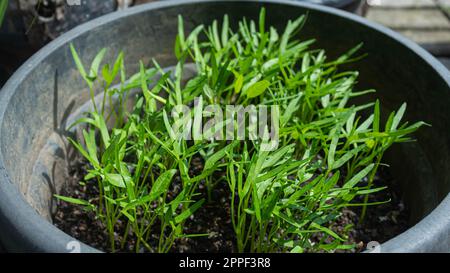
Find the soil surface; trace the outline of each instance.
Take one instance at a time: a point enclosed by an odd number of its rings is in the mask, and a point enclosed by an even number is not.
[[[351,252],[361,252],[365,250],[368,242],[375,241],[381,244],[408,229],[408,218],[409,214],[395,188],[395,182],[389,172],[388,168],[381,168],[374,182],[374,186],[388,185],[388,189],[371,195],[368,201],[375,202],[392,200],[385,204],[369,207],[364,221],[360,225],[359,220],[361,208],[355,207],[345,208],[341,216],[331,228],[341,234],[347,234],[347,243],[357,245]],[[185,225],[185,234],[210,234],[207,236],[178,239],[172,248],[171,252],[188,253],[197,253],[236,252],[233,229],[230,220],[230,193],[226,181],[220,181],[211,193],[211,201],[204,204],[191,218]],[[53,218],[55,225],[66,233],[91,246],[104,251],[111,251],[108,242],[109,238],[106,229],[99,220],[97,220],[93,212],[84,211],[80,206],[58,201],[58,206]],[[80,161],[76,163],[71,174],[71,179],[67,183],[61,194],[65,196],[88,200],[95,204],[98,200],[98,189],[95,183],[80,184],[86,172],[84,171],[85,163]],[[120,249],[119,252],[135,252],[136,239],[130,233],[124,246],[120,246],[117,242],[116,249]],[[124,234],[126,224],[118,223],[116,241],[120,242],[122,238],[120,234]],[[199,190],[202,196],[207,197],[205,186],[200,183]],[[157,239],[156,235],[148,242],[152,246],[156,244]],[[140,252],[146,252],[143,247]],[[194,174],[197,170],[191,170]],[[362,202],[361,199],[354,202]],[[176,186],[176,177],[174,182]]]
[[[369,203],[382,202],[392,200],[384,204],[372,206],[367,206],[366,215],[363,221],[360,221],[361,207],[353,207],[344,209],[341,217],[334,228],[341,232],[350,223],[354,228],[349,229],[348,236],[348,243],[354,243],[357,247],[351,252],[360,252],[365,251],[368,243],[373,241],[381,244],[398,235],[405,231],[409,228],[409,212],[403,201],[396,183],[390,172],[388,167],[382,166],[379,170],[374,180],[374,187],[378,187],[387,186],[388,188],[382,191],[369,195]],[[361,203],[364,201],[362,195],[353,201],[353,203]]]

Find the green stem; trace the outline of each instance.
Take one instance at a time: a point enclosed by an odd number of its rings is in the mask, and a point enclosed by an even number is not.
[[[380,164],[383,153],[379,153],[381,154],[377,157],[377,160],[373,170],[372,170],[371,174],[369,178],[368,184],[368,188],[369,190],[372,186],[374,179],[375,175],[376,175],[379,164]],[[363,202],[364,204],[362,208],[361,215],[359,220],[359,224],[360,224],[364,221],[366,214],[367,210],[367,206],[369,195],[370,194],[366,194],[364,197],[364,201]]]

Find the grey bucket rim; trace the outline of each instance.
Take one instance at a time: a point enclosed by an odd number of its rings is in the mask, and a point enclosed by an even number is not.
[[[339,0],[335,1],[331,0],[323,0],[323,4],[321,5],[325,5],[329,7],[339,8],[343,8],[348,6],[357,2],[361,2],[361,0]],[[320,3],[309,2],[309,0],[305,0],[308,2],[303,2],[303,0],[293,0],[294,2],[298,2],[314,4],[318,4]]]
[[[34,68],[38,64],[54,51],[86,32],[98,27],[116,20],[153,10],[181,5],[193,5],[201,3],[224,2],[238,2],[244,4],[248,2],[264,4],[272,4],[289,5],[309,9],[343,18],[377,31],[399,43],[422,59],[435,70],[442,79],[450,86],[450,72],[436,59],[429,53],[415,43],[395,32],[383,26],[347,12],[332,8],[309,3],[284,0],[224,0],[220,1],[208,0],[170,0],[140,5],[129,9],[109,14],[85,23],[64,34],[44,47],[36,53],[21,66],[5,84],[0,93],[0,122],[3,122],[5,112],[10,100],[18,86]],[[4,165],[3,155],[0,151],[0,217],[4,217],[0,222],[5,221],[11,227],[15,228],[17,233],[15,236],[20,240],[30,242],[25,251],[66,252],[66,243],[77,240],[57,228],[47,221],[40,217],[24,198],[16,185],[11,181]],[[438,206],[418,223],[403,233],[393,238],[381,245],[381,252],[413,252],[433,250],[432,240],[428,239],[450,234],[450,220],[448,216],[450,209],[450,193],[441,202]],[[81,252],[98,252],[98,250],[81,242]]]

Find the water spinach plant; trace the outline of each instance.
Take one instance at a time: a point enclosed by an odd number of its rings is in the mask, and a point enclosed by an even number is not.
[[[311,48],[315,40],[301,40],[299,33],[306,20],[306,15],[289,21],[283,31],[267,26],[263,8],[257,21],[242,19],[234,31],[226,14],[221,23],[215,21],[209,26],[201,25],[186,34],[181,15],[175,45],[176,67],[171,70],[163,69],[155,59],[150,66],[140,62],[140,72],[128,78],[124,66],[124,54],[120,53],[115,62],[101,66],[106,50],[102,50],[94,59],[89,70],[85,69],[74,47],[71,48],[77,68],[89,87],[93,108],[71,126],[82,133],[80,139],[68,139],[86,161],[87,175],[81,183],[95,184],[99,195],[92,201],[57,195],[60,200],[82,206],[95,213],[109,235],[109,251],[123,251],[127,238],[135,238],[134,251],[168,252],[180,238],[209,235],[185,233],[186,222],[195,220],[197,210],[212,200],[210,193],[214,187],[226,186],[229,193],[229,216],[235,240],[235,250],[239,252],[285,252],[330,251],[354,248],[346,240],[346,234],[340,234],[330,227],[340,216],[344,207],[362,206],[362,220],[367,208],[384,202],[369,203],[367,196],[387,187],[373,187],[373,181],[386,150],[394,143],[411,141],[410,135],[426,123],[401,122],[407,108],[404,103],[382,123],[379,100],[358,106],[352,103],[353,98],[376,92],[372,90],[356,90],[357,71],[340,71],[340,65],[359,60],[362,56],[355,56],[363,45],[358,45],[336,59],[329,61],[324,50]],[[213,105],[277,105],[279,109],[278,132],[278,146],[273,150],[264,149],[262,139],[238,139],[218,140],[213,137],[219,130],[202,139],[187,139],[171,135],[171,124],[178,122],[169,113],[179,105],[195,106],[195,110],[182,118],[195,130],[209,117],[198,110]],[[185,79],[184,73],[188,66],[195,66],[195,75]],[[102,87],[103,97],[99,100],[95,96],[97,86]],[[119,237],[117,226],[125,222],[126,229]],[[234,119],[225,121],[220,127],[238,122]],[[206,186],[208,195],[199,191],[200,185]],[[363,202],[355,202],[356,196],[363,196]],[[201,169],[193,166],[200,159]]]

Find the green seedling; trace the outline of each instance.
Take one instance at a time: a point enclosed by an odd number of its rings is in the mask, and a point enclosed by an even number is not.
[[[178,239],[185,237],[193,239],[203,234],[185,234],[185,225],[204,203],[211,200],[211,192],[221,179],[226,179],[230,192],[230,217],[236,240],[236,251],[241,252],[284,252],[333,251],[355,247],[346,242],[345,234],[339,234],[330,227],[340,217],[343,207],[362,206],[362,220],[369,206],[381,203],[368,203],[367,196],[386,187],[373,187],[374,177],[386,151],[395,143],[411,141],[410,135],[426,123],[401,123],[406,111],[406,103],[390,114],[388,120],[382,125],[379,101],[360,105],[352,104],[352,98],[365,96],[375,90],[356,90],[358,75],[357,71],[340,71],[341,65],[358,60],[364,56],[356,55],[363,45],[358,45],[334,60],[329,60],[324,50],[310,48],[315,40],[301,40],[301,29],[306,21],[306,15],[289,21],[282,32],[267,25],[264,8],[258,21],[242,19],[236,31],[231,28],[228,16],[224,17],[222,22],[215,21],[209,26],[199,26],[189,33],[185,32],[181,15],[174,50],[178,62],[173,71],[169,72],[162,69],[155,60],[149,69],[141,61],[139,73],[127,78],[124,66],[124,54],[120,53],[114,63],[101,66],[106,50],[100,51],[87,71],[73,46],[71,48],[75,63],[90,92],[93,109],[73,125],[82,132],[81,140],[69,139],[87,162],[88,173],[84,183],[96,183],[100,189],[97,203],[56,195],[61,201],[68,202],[93,210],[106,228],[109,235],[111,251],[121,251],[129,235],[136,239],[136,253],[145,248],[151,252],[168,252]],[[191,141],[173,137],[170,132],[171,117],[167,114],[178,105],[192,105],[199,96],[203,107],[210,105],[278,105],[280,110],[279,148],[271,151],[262,150],[262,142],[254,140],[212,141],[208,139]],[[118,221],[125,222],[127,229],[120,242],[114,238]],[[189,79],[183,78],[183,72],[189,62],[196,66],[196,75]],[[192,174],[193,158],[203,158],[202,172]],[[194,113],[192,117],[194,129],[200,126],[203,116]],[[205,184],[209,194],[202,196],[199,190],[199,184]],[[96,100],[95,93],[99,86],[104,95],[102,100]],[[354,202],[356,196],[364,196],[364,203]],[[321,235],[319,241],[311,239],[317,234]],[[132,90],[139,90],[136,95],[130,96]],[[133,108],[127,108],[131,97]]]

